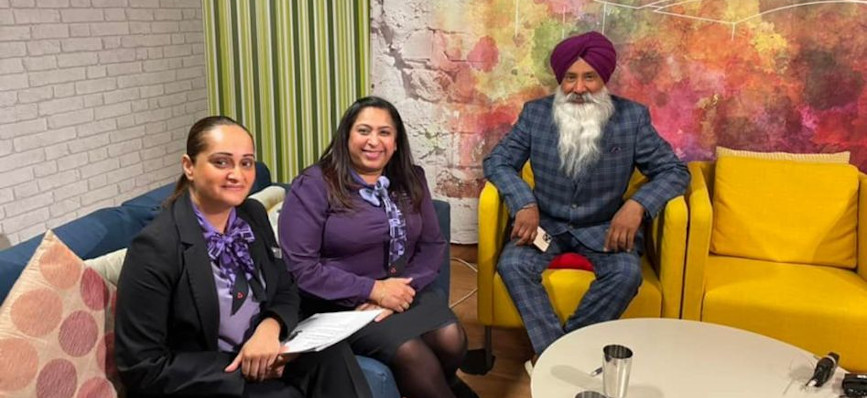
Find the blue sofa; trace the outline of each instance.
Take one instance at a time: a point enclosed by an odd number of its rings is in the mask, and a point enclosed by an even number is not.
[[[53,229],[54,233],[77,255],[83,259],[95,258],[126,247],[145,225],[154,219],[161,209],[161,204],[171,193],[174,187],[173,183],[156,189],[122,203],[121,206],[98,210]],[[43,234],[0,251],[0,302],[5,299],[17,279],[42,240]],[[394,380],[388,367],[380,362],[370,358],[357,356],[359,363],[370,385],[374,398],[401,398]],[[447,242],[449,241],[450,219],[448,202],[434,201],[439,223]],[[257,192],[272,184],[270,170],[263,164],[257,162],[257,178],[251,193]],[[434,285],[448,296],[449,286],[449,252],[443,258],[443,266]]]

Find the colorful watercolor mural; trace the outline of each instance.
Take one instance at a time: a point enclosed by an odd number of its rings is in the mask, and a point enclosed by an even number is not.
[[[425,68],[436,71],[444,95],[435,103],[448,132],[455,136],[452,168],[464,170],[461,178],[452,173],[437,177],[436,189],[440,195],[455,198],[476,198],[481,186],[481,160],[510,128],[525,101],[551,93],[556,83],[547,64],[551,48],[565,36],[590,30],[601,31],[612,39],[619,52],[618,66],[609,83],[611,92],[649,105],[656,127],[684,160],[711,159],[716,145],[763,151],[814,152],[852,151],[852,163],[867,171],[867,1],[727,0],[607,0],[476,0],[433,2],[432,49]]]

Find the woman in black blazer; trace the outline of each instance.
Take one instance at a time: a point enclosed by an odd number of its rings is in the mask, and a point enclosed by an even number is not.
[[[280,253],[265,211],[260,203],[245,199],[255,179],[255,161],[252,137],[242,126],[227,117],[209,117],[199,121],[191,128],[182,162],[184,171],[166,208],[130,245],[119,280],[115,332],[116,363],[128,396],[323,397],[370,397],[370,390],[353,354],[344,342],[321,352],[298,355],[282,354],[282,340],[297,326],[300,300],[295,282],[276,255]]]

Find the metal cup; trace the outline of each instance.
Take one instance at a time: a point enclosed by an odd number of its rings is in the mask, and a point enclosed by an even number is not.
[[[605,395],[611,398],[626,398],[633,354],[632,350],[627,347],[620,345],[613,344],[603,347],[604,358],[603,369],[603,391]]]
[[[582,391],[584,392],[580,392],[574,397],[577,398],[609,398],[604,395],[595,391]]]

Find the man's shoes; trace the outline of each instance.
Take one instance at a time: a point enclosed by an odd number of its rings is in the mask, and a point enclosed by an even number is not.
[[[534,368],[535,364],[538,360],[539,357],[538,354],[534,355],[533,355],[531,359],[527,360],[524,364],[525,371],[527,372],[528,376],[532,377],[532,375]]]
[[[472,388],[459,378],[455,377],[456,380],[451,383],[450,388],[452,392],[453,392],[456,398],[479,398],[477,394],[472,390]]]

